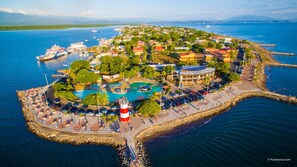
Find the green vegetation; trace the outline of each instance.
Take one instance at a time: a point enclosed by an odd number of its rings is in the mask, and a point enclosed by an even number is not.
[[[88,85],[96,82],[98,78],[98,74],[97,76],[94,72],[91,72],[85,69],[83,69],[79,71],[76,76],[76,81],[83,84],[87,84]]]
[[[142,69],[143,74],[141,75],[145,78],[150,79],[156,78],[154,77],[158,76],[158,72],[156,72],[154,68],[149,66],[144,66]]]
[[[84,69],[89,69],[90,67],[90,62],[86,60],[76,60],[78,61],[74,61],[71,65],[71,71],[74,71],[72,72],[77,73],[79,70]]]
[[[130,67],[129,59],[118,56],[113,57],[111,56],[105,56],[101,58],[101,63],[100,70],[102,74],[109,74],[114,75],[112,74],[117,74],[124,71],[125,70]]]
[[[95,27],[99,27],[112,26],[117,24],[69,24],[67,25],[33,25],[15,26],[0,26],[0,31],[3,30],[30,30],[47,29],[59,29],[76,28],[86,28]]]
[[[146,100],[138,107],[139,111],[138,112],[143,116],[153,116],[157,114],[161,109],[160,105],[156,102],[153,100]]]
[[[70,101],[74,101],[78,99],[78,97],[74,95],[72,91],[55,91],[54,96],[55,94],[55,98],[56,97],[64,98]]]
[[[164,71],[166,75],[170,75],[175,69],[175,67],[173,66],[167,66],[162,70]]]
[[[109,98],[107,94],[105,93],[98,92],[97,94],[90,94],[86,96],[84,100],[83,99],[84,104],[91,105],[102,105],[104,106],[109,104]]]
[[[73,94],[72,89],[73,91],[73,86],[67,83],[62,82],[58,82],[53,85],[54,92],[54,96],[57,97],[64,98],[71,101],[74,101],[78,99],[78,97]]]
[[[68,91],[73,90],[73,86],[69,84],[62,82],[58,82],[53,85],[53,89],[56,91]]]
[[[228,80],[232,82],[237,81],[241,80],[240,79],[240,76],[237,74],[233,72],[231,72],[228,76]]]

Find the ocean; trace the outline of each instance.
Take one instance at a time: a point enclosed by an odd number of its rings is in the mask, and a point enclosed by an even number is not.
[[[0,166],[117,166],[118,157],[114,149],[106,146],[88,145],[77,146],[46,141],[29,132],[26,126],[15,91],[45,85],[44,73],[52,82],[51,75],[64,64],[80,58],[77,54],[46,63],[38,63],[35,57],[44,53],[45,50],[55,44],[66,47],[75,42],[87,40],[86,46],[96,45],[97,41],[92,37],[101,38],[109,38],[118,34],[113,27],[96,28],[98,33],[91,33],[91,29],[42,30],[22,31],[0,31],[0,38],[1,61],[0,69],[1,73],[0,88]],[[261,98],[251,98],[240,103],[228,111],[197,125],[193,125],[186,129],[180,128],[175,132],[152,139],[145,143],[150,158],[154,166],[265,166],[278,163],[266,160],[270,158],[291,158],[291,162],[281,162],[280,165],[286,164],[291,165],[296,164],[297,151],[296,134],[297,123],[294,118],[297,118],[297,106]],[[214,24],[207,28],[205,24],[185,23],[175,23],[172,25],[190,27],[220,34],[228,35],[263,43],[273,43],[278,46],[269,49],[277,51],[293,52],[297,55],[297,40],[296,33],[297,27],[296,23]],[[268,75],[267,82],[268,89],[283,94],[297,96],[297,69],[274,67],[265,71]],[[288,57],[284,56],[274,56],[279,62],[297,64],[297,56]]]

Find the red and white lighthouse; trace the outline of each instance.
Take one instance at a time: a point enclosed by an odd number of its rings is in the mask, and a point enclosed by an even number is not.
[[[123,98],[119,99],[120,109],[120,121],[123,122],[128,122],[130,120],[128,106],[129,102],[128,101],[124,96]]]

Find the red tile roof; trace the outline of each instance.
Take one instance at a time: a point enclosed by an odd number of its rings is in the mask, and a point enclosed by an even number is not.
[[[155,50],[158,51],[163,51],[165,49],[161,46],[155,46]]]

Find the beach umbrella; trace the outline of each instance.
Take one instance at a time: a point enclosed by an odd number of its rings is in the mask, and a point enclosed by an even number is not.
[[[60,104],[60,98],[56,98],[54,101],[55,104]]]
[[[107,109],[105,108],[103,108],[101,109],[102,113],[106,114],[107,113]]]
[[[79,103],[78,102],[74,102],[73,105],[74,107],[78,107],[79,105]]]
[[[82,108],[81,107],[78,111],[78,114],[85,114],[85,110]]]
[[[76,113],[78,110],[78,108],[76,107],[72,107],[70,110],[71,113]]]

